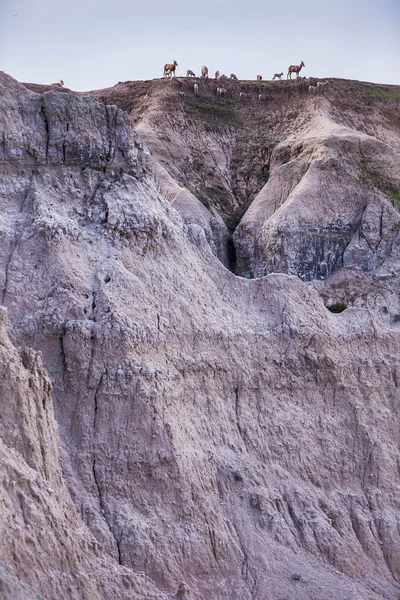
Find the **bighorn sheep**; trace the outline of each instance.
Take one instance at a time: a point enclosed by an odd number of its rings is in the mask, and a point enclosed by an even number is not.
[[[61,78],[59,81],[51,84],[51,86],[56,87],[64,87],[64,82]]]
[[[226,80],[229,78],[224,74],[223,73],[220,77],[220,80]]]
[[[220,79],[220,73],[218,69],[215,73],[215,79]]]
[[[238,81],[238,80],[237,76],[233,73],[230,74],[230,79]]]
[[[217,90],[217,96],[221,97],[225,95],[227,92],[227,90],[226,89],[222,87],[218,87]]]
[[[256,81],[262,81],[262,75],[257,75],[256,79],[258,80]]]
[[[174,60],[172,64],[168,64],[168,63],[164,65],[164,77],[167,76],[171,76],[173,72],[174,76],[175,76],[176,65],[177,67],[178,65],[178,63]],[[169,71],[169,75],[168,73]]]
[[[203,78],[208,78],[208,67],[206,66],[202,66],[201,69],[201,74]]]
[[[329,82],[327,81],[323,82],[318,82],[317,84],[317,88],[321,90],[322,91],[324,91],[324,89]]]
[[[199,89],[199,87],[197,83],[195,83],[193,87],[194,88],[194,92],[197,96],[198,95]]]
[[[291,78],[292,73],[296,73],[296,77],[298,77],[300,70],[301,72],[302,67],[305,67],[305,65],[303,61],[301,61],[300,65],[290,65],[288,68],[287,80],[288,79],[290,75],[290,80]]]
[[[313,93],[317,92],[318,88],[315,86],[310,85],[308,89],[310,94],[315,94]]]
[[[185,98],[185,92],[181,91],[178,92],[178,93],[181,98]]]
[[[274,80],[277,79],[281,80],[280,79],[282,78],[283,74],[283,72],[279,74],[275,73],[272,79]]]
[[[186,77],[196,77],[195,73],[191,70],[187,70],[186,75]]]

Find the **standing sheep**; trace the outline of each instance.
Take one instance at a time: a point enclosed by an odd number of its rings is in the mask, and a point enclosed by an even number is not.
[[[202,66],[201,69],[201,76],[204,78],[208,78],[208,67],[206,66]]]
[[[225,95],[227,92],[227,90],[226,89],[222,87],[218,87],[217,90],[217,96],[221,97]]]
[[[186,77],[196,77],[194,72],[191,70],[187,70],[186,75]]]
[[[296,77],[298,77],[302,67],[305,67],[305,65],[303,61],[301,61],[300,65],[290,65],[288,68],[287,80],[290,76],[290,80],[291,78],[292,73],[296,73]]]
[[[230,74],[230,79],[238,81],[238,80],[237,76],[233,73]]]
[[[279,74],[275,73],[273,77],[273,80],[278,79],[280,80],[282,78],[283,74],[283,72]]]
[[[258,80],[256,81],[262,81],[262,75],[257,75],[256,79]]]
[[[195,83],[193,87],[194,87],[194,91],[195,95],[198,95],[199,91],[199,87],[197,83]]]
[[[218,69],[215,73],[215,79],[218,79],[216,80],[220,79],[220,73]]]
[[[174,60],[172,64],[168,64],[168,63],[164,65],[164,77],[168,76],[167,77],[172,75],[172,73],[175,75],[176,66],[178,66],[178,63]]]

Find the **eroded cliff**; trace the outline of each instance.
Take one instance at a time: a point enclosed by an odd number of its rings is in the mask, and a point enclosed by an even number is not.
[[[162,101],[180,103],[170,82],[139,83],[153,102],[148,113],[139,93],[128,107],[98,104],[92,97],[25,87],[3,74],[1,78],[1,249],[3,305],[7,306],[10,342],[3,327],[1,340],[3,380],[1,433],[4,471],[1,560],[14,570],[11,576],[49,598],[168,598],[221,599],[396,599],[399,594],[399,339],[396,324],[368,308],[350,308],[337,316],[328,311],[320,294],[341,271],[326,267],[322,284],[305,284],[315,273],[290,245],[290,227],[307,228],[312,214],[321,235],[334,221],[338,236],[319,253],[310,236],[305,240],[319,262],[339,245],[356,264],[355,270],[366,277],[353,237],[366,211],[364,182],[348,196],[357,167],[352,158],[359,137],[365,136],[363,154],[368,157],[369,133],[349,133],[350,124],[327,122],[324,97],[310,100],[323,115],[302,108],[304,93],[286,85],[288,128],[273,147],[266,186],[255,173],[251,190],[258,194],[235,233],[239,265],[256,269],[249,280],[227,270],[229,233],[223,221],[227,215],[216,202],[208,211],[181,177],[177,131],[171,147],[157,139],[152,120],[153,109],[164,116]],[[396,212],[383,189],[371,182],[379,209]],[[332,187],[336,196],[344,189],[337,212],[324,201]],[[272,251],[278,229],[284,227],[286,249]],[[394,164],[389,185],[395,185],[397,155],[380,142]],[[131,108],[143,117],[132,123],[123,108]],[[267,261],[281,259],[288,255],[280,270]],[[245,206],[232,191],[231,207]],[[280,201],[273,205],[272,196],[281,184]],[[309,180],[321,181],[319,197]],[[124,103],[135,86],[125,85]],[[152,155],[147,151],[134,127],[143,135]],[[188,131],[200,124],[188,121]]]

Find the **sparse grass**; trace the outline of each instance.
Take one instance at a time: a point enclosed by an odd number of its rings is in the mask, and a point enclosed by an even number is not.
[[[328,310],[333,313],[340,313],[347,309],[347,304],[339,301],[340,302],[337,302],[327,306]]]
[[[210,118],[230,121],[234,120],[235,116],[233,104],[230,100],[220,99],[213,100],[207,97],[199,96],[198,95],[192,103],[185,108],[185,113],[196,113]]]
[[[384,179],[380,173],[369,166],[368,160],[364,157],[362,157],[361,162],[361,168],[363,175],[377,187],[390,197],[394,201],[400,203],[400,193],[399,189],[394,186],[391,183]]]
[[[235,230],[244,214],[245,210],[244,208],[237,208],[226,218],[225,222],[227,226],[231,231]]]
[[[380,99],[391,99],[395,100],[400,101],[400,89],[390,89],[390,87],[383,85],[375,85],[373,86],[369,86],[363,91],[363,95],[365,98]]]
[[[392,199],[393,200],[400,203],[400,191],[392,186],[389,186],[387,190],[387,193]]]

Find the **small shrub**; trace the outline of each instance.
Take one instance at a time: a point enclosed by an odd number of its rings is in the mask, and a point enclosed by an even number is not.
[[[347,309],[347,304],[343,302],[336,302],[326,307],[333,313],[340,313]]]
[[[241,208],[238,208],[234,211],[228,216],[227,217],[225,221],[228,228],[232,231],[234,231],[242,218],[245,211]]]

